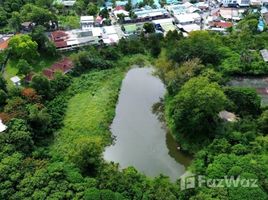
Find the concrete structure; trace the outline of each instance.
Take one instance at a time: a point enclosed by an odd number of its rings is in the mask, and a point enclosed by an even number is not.
[[[61,4],[62,4],[67,7],[71,7],[75,4],[76,0],[55,0],[54,3]]]
[[[21,84],[21,79],[17,76],[15,76],[11,78],[10,79],[15,86],[20,86]]]
[[[245,9],[229,8],[220,8],[219,13],[221,17],[227,20],[233,20],[238,21],[242,19],[242,13],[244,13]]]
[[[193,32],[191,31],[196,31],[201,30],[201,29],[200,25],[193,23],[192,24],[188,24],[182,25],[178,24],[177,26],[180,30],[184,29],[182,30],[188,33]]]
[[[138,9],[134,10],[134,13],[137,17],[136,21],[149,21],[158,19],[167,18],[169,17],[169,14],[166,9],[161,8],[157,9],[148,8],[144,8],[142,9]]]
[[[6,130],[7,128],[7,126],[3,124],[2,119],[0,119],[0,132],[2,132]]]
[[[81,30],[61,31],[56,31],[51,33],[51,38],[55,45],[57,49],[64,50],[80,47],[88,45],[97,45],[100,43],[101,39],[102,32],[101,28],[97,27],[94,27],[89,30]]]
[[[120,38],[119,37],[116,31],[114,26],[105,26],[107,27],[103,27],[103,29],[102,40],[104,44],[113,44],[118,42]]]
[[[80,22],[82,30],[90,30],[94,25],[94,17],[92,16],[81,16],[80,18]]]
[[[262,49],[264,50],[260,50],[260,52],[262,56],[264,61],[267,62],[268,62],[268,50],[266,49]]]
[[[200,23],[201,17],[198,13],[187,13],[183,14],[177,15],[174,16],[176,23],[178,23],[182,25],[196,23]]]

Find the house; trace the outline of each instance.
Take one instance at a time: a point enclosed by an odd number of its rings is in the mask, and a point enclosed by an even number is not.
[[[162,8],[157,9],[153,9],[149,7],[145,7],[147,8],[138,9],[134,10],[134,14],[138,17],[134,20],[137,22],[151,21],[153,20],[165,18],[169,18],[169,14],[166,9]]]
[[[250,3],[251,6],[261,6],[263,4],[262,1],[263,0],[251,0]]]
[[[262,14],[264,21],[266,24],[267,26],[268,24],[268,12]]]
[[[119,37],[114,27],[115,26],[107,26],[103,27],[103,29],[102,40],[104,44],[113,44],[118,42],[120,38]]]
[[[11,78],[10,79],[15,86],[20,86],[21,84],[21,79],[17,76],[15,76]]]
[[[176,15],[174,16],[176,23],[178,23],[182,25],[190,24],[194,23],[198,23],[196,24],[200,23],[201,20],[201,16],[197,13],[183,13],[185,14]]]
[[[193,23],[189,24],[182,25],[178,24],[177,26],[179,29],[180,30],[181,30],[185,32],[189,33],[193,31],[197,31],[202,29],[201,28],[200,25]]]
[[[55,45],[58,50],[67,50],[77,48],[88,45],[96,45],[100,44],[102,31],[100,27],[92,27],[88,30],[83,30],[77,29],[79,30],[63,31],[56,31],[51,33],[51,38]]]
[[[94,25],[94,16],[81,16],[80,19],[80,23],[82,30],[90,30]]]
[[[226,20],[233,20],[237,21],[241,20],[242,16],[243,12],[244,14],[245,9],[231,8],[220,8],[220,9],[219,13],[222,18]]]
[[[43,75],[47,77],[50,80],[54,79],[54,77],[55,73],[59,72],[63,74],[67,74],[68,73],[72,70],[74,66],[72,61],[68,58],[64,58],[58,62],[54,63],[50,68],[47,68],[43,70]]]
[[[215,21],[210,23],[210,27],[223,28],[224,29],[232,27],[234,25],[230,22],[220,21]]]

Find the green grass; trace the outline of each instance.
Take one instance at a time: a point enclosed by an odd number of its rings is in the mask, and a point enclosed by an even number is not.
[[[124,76],[124,69],[115,68],[113,69],[92,72],[76,79],[70,89],[72,91],[79,92],[69,100],[64,122],[64,126],[58,133],[54,144],[52,147],[52,151],[65,157],[69,157],[69,154],[76,142],[90,139],[91,141],[100,142],[104,145],[108,144],[110,137],[109,126],[115,114],[115,107],[121,83]]]
[[[125,57],[118,62],[118,67],[111,69],[96,71],[92,71],[77,78],[76,78],[68,90],[72,95],[71,99],[68,101],[67,112],[66,110],[63,126],[56,135],[55,141],[51,146],[51,154],[63,158],[68,159],[76,143],[83,141],[90,141],[100,143],[105,147],[111,140],[111,134],[109,130],[109,127],[115,115],[115,109],[122,81],[126,72],[130,67],[132,65],[136,63],[141,64],[143,63],[148,64],[147,60],[150,59],[143,55],[136,55],[138,56]]]

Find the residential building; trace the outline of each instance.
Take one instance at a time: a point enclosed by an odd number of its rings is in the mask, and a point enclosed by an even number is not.
[[[90,30],[94,25],[94,16],[81,16],[80,19],[80,23],[82,30]]]
[[[2,51],[8,48],[8,43],[11,36],[12,35],[0,35],[0,51]]]
[[[260,50],[260,52],[262,56],[264,61],[267,62],[268,62],[268,50],[266,49],[262,49],[264,50]]]
[[[88,45],[97,45],[101,42],[102,31],[100,27],[93,27],[89,30],[81,30],[61,31],[56,31],[51,33],[51,39],[54,43],[57,49],[62,50],[66,50],[80,47]]]
[[[21,84],[21,79],[17,76],[15,76],[11,78],[10,79],[13,84],[13,85],[18,86],[22,85]]]
[[[185,14],[176,15],[174,16],[176,24],[177,23],[183,25],[196,23],[199,24],[201,20],[201,16],[197,13],[183,13]]]

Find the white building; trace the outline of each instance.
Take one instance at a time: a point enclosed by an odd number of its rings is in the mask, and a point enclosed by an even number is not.
[[[81,16],[80,18],[80,22],[82,30],[90,30],[94,25],[94,17],[92,16]]]
[[[67,7],[71,7],[72,6],[75,4],[76,0],[55,0],[54,3],[61,4],[62,4]]]
[[[177,27],[180,29],[182,29],[188,33],[193,32],[191,31],[196,31],[201,30],[201,29],[200,25],[196,24],[192,23],[194,24],[188,24],[182,25],[178,24]]]
[[[11,78],[10,79],[15,86],[20,86],[21,85],[21,81],[20,83],[21,79],[17,76],[15,76]]]
[[[184,13],[186,14],[175,15],[174,17],[177,23],[181,24],[182,25],[197,23],[200,23],[201,17],[198,13]]]
[[[2,119],[0,119],[0,132],[2,132],[6,130],[7,128],[7,126],[3,124]]]
[[[103,30],[102,39],[104,44],[112,44],[117,43],[120,39],[114,27],[115,26],[106,26],[102,28],[104,29]]]

